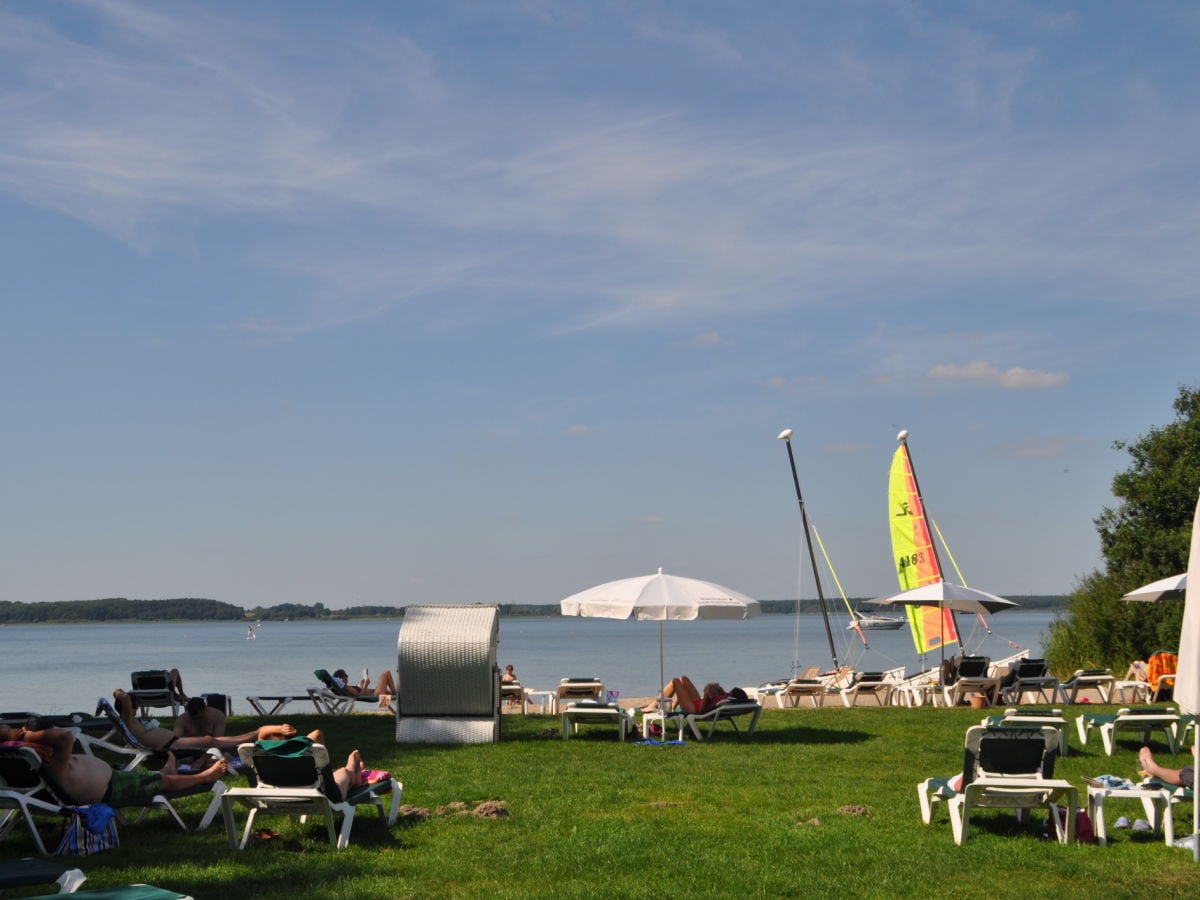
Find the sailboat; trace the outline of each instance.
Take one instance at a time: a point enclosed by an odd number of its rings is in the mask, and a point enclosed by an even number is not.
[[[896,436],[900,444],[893,457],[889,478],[889,514],[893,553],[901,590],[908,590],[944,580],[940,561],[930,530],[924,504],[907,445],[908,430],[903,430]],[[917,653],[922,657],[931,650],[958,642],[958,630],[953,610],[930,604],[926,606],[907,606],[906,611]]]

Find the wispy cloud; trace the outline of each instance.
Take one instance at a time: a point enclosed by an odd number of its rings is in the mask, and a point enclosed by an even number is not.
[[[930,378],[941,381],[975,383],[1013,390],[1046,389],[1062,387],[1068,382],[1069,376],[1063,372],[1044,372],[1017,367],[1001,370],[987,362],[973,362],[962,365],[945,364],[932,367],[928,373]]]
[[[850,43],[788,38],[697,16],[631,16],[627,27],[637,39],[738,74],[743,89],[772,80],[815,102],[804,116],[677,101],[669,94],[632,92],[617,79],[590,101],[525,86],[490,92],[446,53],[392,27],[345,21],[313,40],[286,22],[210,14],[204,6],[88,2],[86,39],[30,12],[0,12],[5,85],[0,95],[0,188],[30,204],[77,218],[144,250],[213,222],[247,228],[246,255],[308,276],[311,303],[249,309],[248,320],[280,320],[283,335],[360,321],[439,290],[441,272],[453,272],[458,314],[495,315],[497,297],[516,307],[522,295],[543,307],[547,330],[629,327],[833,304],[896,305],[967,282],[1014,277],[1050,284],[1069,276],[1126,303],[1176,302],[1193,292],[1200,270],[1194,204],[1174,186],[1200,150],[1200,130],[1162,98],[1135,122],[1103,123],[1105,137],[1014,124],[1013,107],[1038,73],[1033,45],[1002,49],[968,29],[903,21],[906,54],[864,56]],[[867,127],[843,124],[843,103],[878,112]],[[829,67],[860,73],[829,95]],[[584,30],[595,23],[552,16],[546,27]],[[1046,373],[1002,377],[1007,386],[1036,386]],[[954,119],[935,118],[942,95],[954,98]],[[394,264],[398,248],[415,247],[412,268]],[[932,96],[915,91],[923,73],[936,73]],[[313,237],[315,223],[350,223]]]

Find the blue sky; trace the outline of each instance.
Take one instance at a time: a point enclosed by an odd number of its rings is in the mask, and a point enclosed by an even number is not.
[[[596,583],[657,569],[710,579],[766,600],[815,593],[800,558],[800,519],[779,431],[790,426],[807,507],[851,596],[895,590],[888,545],[885,484],[897,428],[905,427],[927,502],[970,584],[1005,594],[1066,592],[1100,561],[1094,523],[1128,457],[1111,446],[1171,421],[1178,385],[1197,383],[1200,120],[1195,92],[1200,11],[1193,3],[248,3],[9,2],[0,6],[0,253],[3,271],[0,601],[206,596],[242,605],[554,601]]]

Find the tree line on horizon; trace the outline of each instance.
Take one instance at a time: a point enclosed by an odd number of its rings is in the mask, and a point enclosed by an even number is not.
[[[319,602],[311,605],[291,603],[247,608],[206,598],[151,599],[106,598],[92,600],[32,602],[0,601],[0,624],[24,624],[102,622],[339,620],[358,618],[403,618],[405,607],[373,605],[360,605],[334,610]],[[763,614],[820,613],[820,600],[814,599],[760,600]],[[502,603],[497,605],[503,617],[544,617],[559,615],[559,605]],[[1046,609],[1064,607],[1067,597],[1054,595],[1039,595],[1016,598],[1021,607],[1027,609]],[[856,598],[851,603],[865,602],[868,598]]]

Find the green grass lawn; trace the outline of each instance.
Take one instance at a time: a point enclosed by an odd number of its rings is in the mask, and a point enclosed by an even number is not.
[[[463,746],[396,745],[392,718],[370,715],[289,718],[302,731],[322,727],[335,760],[360,747],[370,767],[389,769],[404,782],[404,803],[432,810],[457,802],[504,801],[511,815],[503,820],[447,813],[386,828],[371,809],[361,808],[347,851],[329,847],[322,824],[260,818],[279,835],[239,851],[229,849],[219,818],[207,832],[182,834],[160,813],[122,828],[120,849],[78,861],[94,887],[143,881],[179,889],[203,900],[326,898],[597,896],[940,897],[1194,897],[1200,873],[1190,854],[1145,835],[1111,830],[1116,815],[1142,816],[1140,804],[1112,802],[1110,846],[1063,846],[1040,839],[1041,821],[1021,826],[1008,811],[983,811],[974,818],[966,845],[954,846],[944,804],[938,804],[934,825],[921,824],[915,785],[926,776],[950,774],[962,765],[962,733],[982,715],[969,709],[767,709],[754,739],[742,740],[727,731],[707,742],[664,748],[617,742],[615,728],[588,728],[568,741],[540,736],[560,723],[555,717],[505,715],[500,744]],[[1137,743],[1124,739],[1110,759],[1095,734],[1082,753],[1072,732],[1072,755],[1061,759],[1055,772],[1082,787],[1082,776],[1112,773],[1135,777]],[[5,856],[32,855],[35,848],[19,827],[0,843]],[[198,797],[177,804],[193,827],[206,805]],[[1187,758],[1154,743],[1163,760],[1181,766]],[[234,716],[229,730],[245,730],[259,721]],[[1184,806],[1176,833],[1190,829],[1191,810]],[[867,807],[869,816],[838,811],[848,804]]]

